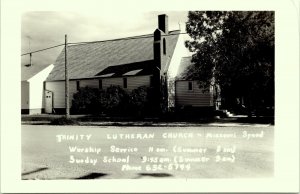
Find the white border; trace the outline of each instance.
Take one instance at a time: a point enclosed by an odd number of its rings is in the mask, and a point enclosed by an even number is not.
[[[299,11],[297,14],[297,1],[282,0],[278,1],[270,0],[211,0],[207,1],[193,0],[186,1],[182,0],[169,0],[161,1],[157,0],[145,1],[137,0],[115,1],[78,0],[74,1],[50,0],[2,0],[1,4],[1,192],[24,193],[45,192],[49,193],[60,192],[74,192],[78,193],[85,192],[169,192],[259,192],[299,192],[299,62]],[[274,10],[276,21],[275,33],[276,51],[275,65],[276,69],[276,90],[275,94],[276,100],[275,139],[275,177],[268,179],[216,179],[160,180],[98,180],[78,181],[74,180],[62,181],[21,181],[21,170],[20,105],[20,68],[21,32],[20,23],[21,13],[27,11],[61,11],[88,12],[106,10],[116,12],[122,9],[138,9],[142,11],[215,10]]]

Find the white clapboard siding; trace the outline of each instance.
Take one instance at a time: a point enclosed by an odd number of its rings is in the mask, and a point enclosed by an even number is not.
[[[21,108],[24,109],[29,109],[29,82],[26,81],[22,81],[21,84]]]
[[[53,108],[65,108],[65,82],[63,81],[57,81],[53,82],[46,82],[46,85],[45,89],[50,91],[53,92]],[[70,106],[72,105],[72,101],[74,93],[78,92],[77,91],[76,85],[76,81],[70,81],[69,84],[69,96]]]
[[[128,77],[127,80],[127,90],[131,91],[141,86],[150,86],[150,76],[139,76],[135,77]]]
[[[111,85],[115,86],[119,86],[123,88],[122,85],[123,87],[123,78],[103,78],[102,81],[102,85],[103,89],[105,89],[111,86]]]
[[[65,82],[63,81],[56,81],[54,82],[46,82],[45,89],[50,91],[53,92],[53,108],[65,108]],[[150,86],[150,76],[137,76],[135,77],[127,77],[127,88],[124,90],[131,91],[141,86]],[[105,89],[110,86],[112,85],[119,86],[123,89],[123,78],[103,78],[102,81],[102,85],[103,89]],[[78,80],[79,82],[79,86],[82,87],[86,87],[99,88],[99,80],[97,79],[92,79],[90,80]],[[77,81],[70,81],[69,84],[69,91],[70,107],[72,104],[73,94],[77,92]]]
[[[189,90],[188,86],[189,82],[190,81],[176,81],[175,91],[176,95],[176,105],[183,106],[205,107],[209,106],[213,106],[213,96],[211,92],[207,92],[203,93],[202,89],[200,89],[196,81],[193,81],[193,90]]]
[[[150,76],[134,76],[130,77],[127,77],[127,88],[125,89],[123,86],[123,78],[103,78],[102,81],[102,85],[103,89],[105,89],[113,85],[114,86],[119,86],[122,88],[128,91],[131,91],[141,86],[150,86]]]
[[[99,80],[97,79],[93,79],[89,80],[80,80],[80,87],[86,87],[95,88],[99,88]]]
[[[35,113],[41,113],[41,109],[44,108],[44,99],[43,84],[43,80],[31,80],[30,83],[30,87],[29,94],[30,98],[29,109],[31,110],[35,109],[39,111]]]
[[[150,86],[150,76],[135,76],[131,77],[127,77],[127,86],[126,90],[131,91],[141,86]],[[105,89],[113,85],[114,86],[119,86],[124,89],[123,84],[123,77],[119,78],[102,78],[102,88]],[[80,87],[84,87],[99,88],[99,79],[94,79],[90,80],[80,80]]]
[[[29,109],[29,114],[41,114],[44,107],[44,90],[43,92],[44,87],[43,85],[44,81],[52,70],[54,66],[51,64],[30,77],[26,81],[22,81],[22,109]]]

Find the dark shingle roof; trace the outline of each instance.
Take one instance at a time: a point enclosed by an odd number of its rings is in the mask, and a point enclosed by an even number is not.
[[[49,66],[49,64],[45,65],[44,63],[44,65],[40,64],[42,65],[38,64],[40,65],[33,65],[28,67],[23,65],[21,65],[21,81],[26,81],[31,78],[38,73],[44,69]]]
[[[153,69],[154,65],[153,60],[148,60],[150,61],[145,61],[127,64],[122,65],[110,66],[104,69],[95,76],[100,76],[110,74],[112,74],[111,77],[116,77],[123,76],[128,73],[139,70],[135,75],[147,75],[151,74],[152,71],[153,73]]]
[[[69,79],[94,78],[97,74],[100,75],[102,71],[112,66],[136,64],[140,62],[147,61],[145,64],[146,66],[154,60],[153,53],[153,42],[154,40],[153,35],[143,35],[145,36],[133,37],[130,39],[125,39],[84,44],[69,46],[68,49],[68,61]],[[65,61],[64,56],[64,48],[54,64],[54,68],[47,78],[47,81],[64,80],[64,65]],[[172,57],[178,38],[179,31],[169,31],[170,36],[166,36],[167,48],[171,58]],[[128,71],[132,71],[136,68],[128,68]],[[138,68],[141,69],[140,65]],[[121,72],[124,74],[125,72]]]
[[[180,65],[177,72],[176,79],[185,79],[187,76],[188,71],[191,66],[192,68],[192,61],[191,63],[192,57],[190,56],[188,57],[183,57],[181,60]]]

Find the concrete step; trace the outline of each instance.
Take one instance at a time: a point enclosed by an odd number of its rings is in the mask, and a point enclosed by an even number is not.
[[[230,117],[234,116],[234,114],[227,110],[221,110],[225,117]]]

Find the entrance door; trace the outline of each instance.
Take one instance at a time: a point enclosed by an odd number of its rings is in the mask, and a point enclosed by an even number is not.
[[[48,91],[45,91],[45,113],[52,113],[53,107],[53,96],[52,92]]]

